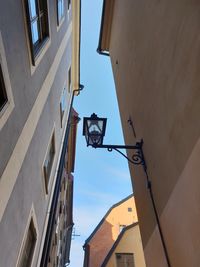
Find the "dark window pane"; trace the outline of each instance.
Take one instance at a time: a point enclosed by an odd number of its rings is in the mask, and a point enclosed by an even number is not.
[[[49,35],[48,26],[48,22],[47,17],[43,15],[43,17],[42,15],[40,19],[41,27],[41,35],[43,40]]]
[[[46,11],[47,13],[47,0],[41,0],[37,1],[39,2],[39,8],[40,12],[45,12]]]
[[[71,0],[68,0],[68,11],[69,9],[71,4]]]
[[[48,150],[44,164],[44,171],[45,181],[46,193],[48,193],[48,185],[50,177],[52,167],[55,153],[55,144],[54,135],[53,135],[51,140],[50,147],[49,146]]]
[[[125,253],[117,253],[116,255],[117,267],[133,267],[135,266],[134,262],[134,258],[132,253],[127,254]]]
[[[7,98],[5,86],[3,75],[2,69],[0,64],[0,111],[1,111],[3,107],[4,107],[8,100]]]
[[[36,242],[36,232],[33,223],[32,219],[31,221],[27,235],[23,250],[22,255],[20,262],[20,267],[24,267],[31,266],[32,259]]]
[[[68,71],[68,90],[70,93],[71,85],[71,66]]]

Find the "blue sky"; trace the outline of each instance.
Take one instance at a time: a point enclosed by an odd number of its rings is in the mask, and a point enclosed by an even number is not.
[[[74,218],[76,233],[81,235],[72,241],[71,256],[71,267],[79,267],[83,266],[83,251],[82,247],[85,241],[111,206],[132,192],[129,172],[127,162],[122,156],[115,152],[108,152],[102,149],[95,149],[86,146],[85,138],[82,135],[82,127],[83,117],[89,116],[94,112],[100,117],[107,117],[107,126],[104,144],[123,144],[123,140],[120,120],[111,66],[109,57],[99,55],[96,51],[98,43],[103,0],[82,0],[81,45],[81,82],[85,87],[79,96],[75,98],[74,106],[81,119],[78,128],[75,170],[74,176],[75,180],[74,189]]]

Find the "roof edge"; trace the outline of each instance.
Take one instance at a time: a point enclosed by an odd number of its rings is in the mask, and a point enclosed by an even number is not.
[[[137,222],[135,223],[134,223],[125,227],[121,232],[113,245],[105,258],[101,266],[101,267],[105,267],[113,253],[113,252],[119,243],[126,231],[140,224]]]
[[[133,194],[130,194],[130,195],[118,202],[112,206],[111,207],[104,216],[96,227],[91,234],[85,241],[85,245],[84,243],[83,248],[85,247],[96,233],[105,220],[106,218],[113,209],[120,205],[124,202],[131,198],[132,196],[133,198]]]
[[[106,2],[106,0],[104,0],[103,3],[101,20],[100,29],[99,40],[98,44],[97,51],[99,54],[109,56],[110,54],[109,55],[108,43],[110,39],[111,28],[113,15],[113,7],[115,0],[110,0]],[[106,28],[104,28],[105,26],[106,24]]]

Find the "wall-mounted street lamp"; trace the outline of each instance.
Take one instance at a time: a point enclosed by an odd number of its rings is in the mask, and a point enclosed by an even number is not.
[[[105,135],[106,126],[107,120],[106,118],[100,118],[94,113],[89,117],[84,117],[83,124],[83,134],[86,138],[87,146],[91,146],[94,148],[106,148],[110,153],[113,149],[119,153],[123,156],[130,162],[135,165],[142,165],[146,176],[147,185],[152,203],[153,208],[160,235],[163,248],[168,266],[168,267],[172,267],[171,266],[164,238],[162,231],[160,222],[158,214],[156,207],[154,198],[152,190],[151,182],[148,175],[147,170],[147,168],[144,156],[142,146],[143,148],[143,140],[142,140],[138,142],[137,141],[135,145],[104,145],[103,143],[103,139]],[[121,151],[118,149],[130,149],[134,150],[134,153],[131,159],[129,158]]]
[[[103,143],[103,139],[105,135],[106,126],[107,120],[106,118],[100,118],[94,113],[89,117],[84,117],[83,124],[83,135],[85,136],[86,140],[87,146],[91,146],[94,148],[106,148],[110,153],[113,149],[119,153],[124,156],[127,160],[136,165],[143,165],[143,166],[146,171],[146,166],[142,148],[143,144],[143,140],[142,140],[138,142],[137,141],[135,145],[104,145]],[[134,150],[134,155],[133,153],[132,159],[129,158],[122,152],[118,149],[130,149]]]

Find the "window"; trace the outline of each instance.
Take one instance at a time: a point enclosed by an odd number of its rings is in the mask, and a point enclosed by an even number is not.
[[[64,17],[64,0],[57,0],[57,16],[58,24],[59,26],[61,22]]]
[[[132,212],[132,208],[130,207],[128,207],[128,212]]]
[[[54,133],[51,138],[51,140],[47,153],[44,164],[44,170],[45,186],[46,192],[48,195],[48,187],[51,171],[52,167],[55,154],[55,140]]]
[[[47,0],[25,0],[26,2],[26,12],[29,36],[31,52],[32,60],[33,65],[35,65],[35,60],[39,52],[49,36],[48,15],[48,13]]]
[[[134,262],[134,258],[132,253],[116,253],[116,257],[117,267],[133,267],[135,266]]]
[[[68,0],[68,12],[71,6],[71,0]]]
[[[1,111],[7,102],[8,100],[7,96],[6,91],[4,80],[2,69],[0,64],[0,111]]]
[[[70,92],[71,88],[71,66],[68,71],[68,92]]]
[[[65,86],[64,88],[61,96],[60,105],[60,110],[61,122],[61,126],[62,128],[62,123],[65,111],[67,107],[67,91]]]
[[[36,243],[37,236],[36,234],[36,230],[33,223],[33,222],[32,218],[31,220],[28,231],[26,239],[24,245],[20,261],[19,267],[24,267],[31,266],[33,255]]]
[[[2,40],[1,30],[0,32],[0,132],[2,128],[3,128],[11,114],[14,108],[14,102],[11,84],[10,80],[10,76],[8,70],[6,55],[4,47],[3,38]]]

